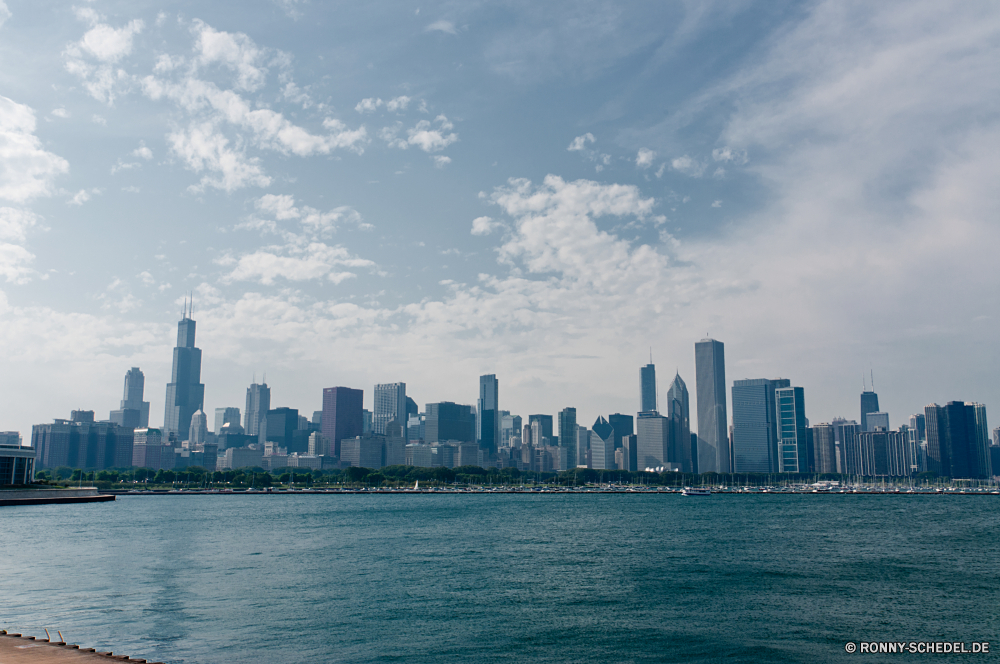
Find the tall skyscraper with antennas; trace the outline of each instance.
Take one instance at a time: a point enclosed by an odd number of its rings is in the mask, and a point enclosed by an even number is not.
[[[203,409],[204,386],[200,381],[202,351],[195,346],[196,322],[190,317],[194,307],[186,302],[182,318],[178,324],[177,345],[174,349],[171,382],[167,385],[164,424],[164,434],[174,433],[178,439],[185,439],[189,432],[192,416],[195,412]]]
[[[641,393],[640,404],[640,412],[657,412],[657,396],[655,372],[655,365],[650,361],[650,363],[640,368]]]
[[[860,398],[860,422],[862,431],[869,431],[867,414],[871,413],[880,412],[878,398],[878,396],[874,390],[873,373],[872,375],[872,389],[869,391],[863,377],[863,391]]]
[[[727,402],[725,372],[724,344],[716,340],[707,338],[695,343],[697,409],[698,415],[698,457],[697,461],[699,472],[712,472],[727,473],[731,472],[728,433]]]

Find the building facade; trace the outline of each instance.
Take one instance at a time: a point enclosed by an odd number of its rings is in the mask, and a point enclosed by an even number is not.
[[[493,374],[480,376],[479,383],[479,396],[477,404],[478,415],[477,422],[477,437],[480,449],[490,456],[495,455],[500,444],[501,417],[498,402],[498,378]]]
[[[186,437],[189,431],[192,415],[204,406],[204,386],[201,382],[201,370],[202,352],[195,345],[196,322],[186,314],[178,324],[177,344],[173,351],[171,382],[167,385],[164,421],[164,430],[167,435],[172,434],[179,438]]]
[[[697,464],[700,472],[713,472],[726,473],[730,472],[730,453],[728,447],[728,421],[726,401],[726,390],[724,344],[714,339],[703,339],[695,344],[696,384],[698,416],[698,435],[699,439]]]
[[[776,420],[778,435],[778,472],[804,473],[809,472],[809,461],[807,431],[804,402],[804,390],[800,387],[783,387],[775,390]]]
[[[247,390],[243,427],[245,435],[252,436],[259,436],[261,423],[270,407],[271,397],[270,390],[265,380],[262,384],[252,383]]]
[[[340,387],[323,388],[323,408],[321,422],[323,436],[329,441],[333,449],[327,452],[333,456],[340,457],[340,442],[345,439],[352,439],[364,433],[363,410],[363,390],[350,388]]]
[[[144,391],[144,373],[137,367],[133,367],[126,374],[124,384],[124,395],[120,405],[120,409],[111,411],[109,420],[121,426],[131,428],[143,428],[148,426],[149,414],[149,402],[143,401]]]
[[[385,435],[386,426],[390,421],[395,420],[405,426],[407,421],[407,406],[406,383],[393,383],[389,384],[376,384],[374,390],[373,433]]]

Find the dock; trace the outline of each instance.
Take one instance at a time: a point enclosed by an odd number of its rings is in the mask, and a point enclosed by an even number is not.
[[[84,503],[113,501],[117,498],[113,495],[99,492],[96,488],[63,489],[24,489],[0,490],[0,506],[59,504]]]
[[[111,652],[99,652],[92,648],[83,648],[79,646],[62,642],[57,642],[0,630],[0,661],[4,664],[108,664],[112,661],[123,661],[147,663],[146,659],[133,659],[126,655],[115,654]]]

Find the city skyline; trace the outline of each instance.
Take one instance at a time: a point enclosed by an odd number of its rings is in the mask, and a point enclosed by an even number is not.
[[[652,354],[666,376],[678,371],[695,390],[691,340],[711,336],[727,343],[727,379],[786,377],[807,389],[812,419],[855,418],[859,378],[874,368],[883,409],[898,423],[930,401],[998,402],[995,315],[1000,297],[990,248],[1000,243],[992,175],[1000,153],[1000,122],[992,111],[1000,100],[1000,19],[991,3],[843,6],[834,2],[683,5],[547,3],[544,7],[432,4],[336,7],[306,2],[111,4],[101,0],[77,7],[4,0],[0,16],[0,139],[8,148],[0,178],[0,391],[5,429],[20,430],[72,409],[111,410],[121,399],[121,376],[130,366],[143,368],[153,418],[165,408],[161,386],[168,382],[174,318],[187,292],[195,293],[206,410],[238,405],[249,376],[266,370],[279,401],[318,410],[323,387],[407,382],[416,401],[464,401],[477,376],[494,373],[504,381],[504,407],[522,413],[576,406],[584,423],[607,411],[632,412],[636,400],[630,368]]]

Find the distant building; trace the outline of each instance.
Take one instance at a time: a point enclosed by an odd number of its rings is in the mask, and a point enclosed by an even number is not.
[[[481,375],[479,381],[478,418],[477,422],[478,428],[477,436],[480,449],[491,455],[495,455],[500,444],[500,437],[501,419],[498,403],[498,381],[495,374]]]
[[[862,461],[859,436],[862,431],[862,426],[853,420],[849,421],[843,418],[834,418],[831,424],[834,428],[835,444],[838,450],[841,467],[840,472],[850,475],[861,475]]]
[[[512,447],[512,439],[520,439],[522,424],[522,417],[513,415],[506,411],[500,411],[504,413],[501,419],[501,447]]]
[[[591,468],[605,470],[615,470],[614,443],[614,429],[604,417],[600,415],[593,425],[590,436]]]
[[[775,388],[791,386],[787,379],[761,379],[734,380],[732,391],[733,413],[733,443],[734,473],[764,473],[777,472],[778,466]]]
[[[657,412],[657,395],[655,371],[655,365],[652,362],[640,368],[640,412]]]
[[[880,411],[879,407],[878,396],[873,390],[869,392],[866,388],[861,394],[860,401],[860,424],[862,431],[870,431],[868,423],[868,414]]]
[[[533,415],[529,415],[529,424],[537,422],[539,423],[541,437],[548,440],[548,442],[544,444],[549,444],[554,441],[553,416],[542,414],[535,414]],[[536,440],[534,444],[543,444],[540,440]]]
[[[213,431],[217,436],[225,424],[231,424],[240,425],[241,421],[241,415],[239,407],[225,407],[221,408],[216,408],[214,412],[214,426]]]
[[[667,460],[678,465],[683,472],[689,473],[694,471],[690,442],[689,394],[685,384],[677,372],[667,392],[664,415],[670,420],[670,435],[668,445],[668,456]],[[728,449],[728,445],[723,446]]]
[[[623,437],[634,435],[634,416],[625,414],[615,413],[608,416],[608,420],[615,432],[615,444],[618,449],[623,448]]]
[[[590,468],[590,430],[585,427],[578,425],[577,429],[576,444],[576,449],[577,453],[576,460],[576,467]]]
[[[254,382],[248,387],[247,392],[243,428],[246,435],[260,437],[260,425],[270,407],[270,389],[266,383],[258,384]]]
[[[374,403],[373,432],[384,436],[386,424],[393,419],[404,424],[407,420],[407,406],[406,383],[392,383],[390,384],[376,384],[374,390]]]
[[[703,339],[695,344],[696,383],[698,415],[698,468],[701,473],[710,472],[730,473],[730,454],[728,448],[728,422],[726,402],[726,390],[724,344],[714,339]]]
[[[889,422],[889,414],[886,412],[870,412],[866,414],[866,426],[865,431],[874,431],[879,430],[888,431],[890,427]]]
[[[815,461],[815,469],[817,473],[838,473],[835,433],[833,424],[822,423],[813,426],[813,442]],[[736,408],[734,400],[734,414]]]
[[[344,387],[331,387],[323,389],[322,434],[329,440],[332,447],[328,454],[340,457],[340,441],[345,439],[354,438],[365,433],[364,427],[363,390]]]
[[[578,458],[577,443],[577,412],[575,407],[566,407],[559,412],[558,417],[559,432],[558,437],[559,446],[566,448],[567,464],[574,467]]]
[[[178,322],[177,344],[173,351],[173,359],[171,381],[167,386],[165,403],[164,430],[166,434],[174,434],[180,439],[188,434],[192,415],[204,406],[204,386],[201,382],[201,370],[202,352],[195,345],[196,322],[190,318],[190,312],[186,310],[182,320]]]
[[[471,406],[457,404],[452,402],[426,403],[425,443],[441,442],[451,440],[470,442],[476,442],[475,419]]]
[[[905,477],[911,474],[912,462],[907,452],[909,448],[908,441],[908,433],[905,428],[901,431],[888,431],[879,427],[875,430],[858,433],[858,441],[861,462],[857,474],[867,477]],[[872,426],[871,412],[868,418],[868,425]]]
[[[149,402],[143,401],[144,385],[144,373],[137,367],[133,367],[126,373],[124,385],[124,395],[120,405],[120,409],[111,411],[109,420],[120,426],[131,428],[143,428],[148,426],[149,414]]]
[[[942,407],[932,403],[925,408],[925,417],[927,440],[928,470],[935,472],[939,475],[954,478],[986,478],[990,473],[988,451],[982,448],[984,441],[977,423],[976,409],[974,405],[952,400]]]
[[[218,469],[262,468],[263,460],[263,451],[262,447],[255,446],[253,447],[230,448],[225,450],[224,456],[219,457],[218,464]]]
[[[34,425],[32,429],[32,446],[36,451],[36,465],[38,469],[66,466],[76,468],[99,470],[113,467],[126,468],[131,466],[133,438],[133,429],[120,426],[111,422],[93,422],[93,411],[74,411],[76,420],[56,420],[51,424]]]
[[[259,442],[262,446],[266,442],[274,442],[287,449],[291,452],[303,452],[307,449],[298,450],[294,449],[293,440],[294,433],[298,427],[298,410],[293,408],[281,407],[268,410],[260,426]]]
[[[377,434],[365,434],[341,441],[341,453],[340,462],[342,467],[362,467],[372,469],[382,468],[385,464],[385,436]]]
[[[204,445],[207,441],[208,430],[207,427],[207,416],[200,408],[191,416],[191,422],[188,434],[188,446],[192,447],[199,444]]]
[[[34,448],[20,445],[20,434],[15,441],[10,436],[4,435],[10,432],[2,432],[0,440],[0,486],[9,485],[26,485],[32,483],[34,476],[34,468],[36,453]]]
[[[669,463],[669,450],[670,424],[667,418],[654,411],[639,413],[636,420],[637,438],[637,469],[642,470],[652,468],[667,467]]]
[[[622,456],[622,464],[619,469],[630,471],[639,471],[637,459],[637,435],[628,435],[622,437],[622,447],[620,451]]]
[[[778,472],[804,473],[809,471],[807,428],[804,403],[804,390],[800,387],[783,387],[775,390],[776,412],[776,420],[778,435]]]

